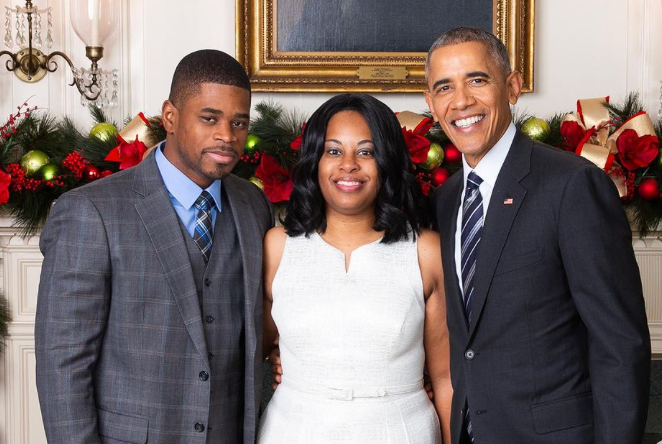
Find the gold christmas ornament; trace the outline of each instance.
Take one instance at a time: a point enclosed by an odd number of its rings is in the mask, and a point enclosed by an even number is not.
[[[254,152],[256,146],[261,140],[258,135],[252,134],[248,134],[245,145],[244,150],[245,154],[250,154]]]
[[[20,162],[21,168],[25,171],[28,176],[32,175],[37,172],[40,168],[49,163],[50,159],[48,155],[42,151],[36,150],[31,150],[22,157]]]
[[[115,139],[118,133],[117,127],[109,123],[103,122],[97,124],[93,126],[89,134],[89,138],[97,138],[103,141],[107,141]]]
[[[37,172],[43,180],[50,181],[54,179],[59,173],[60,169],[59,165],[52,163],[47,163],[40,168]]]
[[[431,142],[426,161],[419,165],[427,170],[433,170],[439,167],[443,161],[444,157],[444,152],[442,147],[437,143],[432,143]]]
[[[533,117],[529,119],[522,125],[521,130],[531,138],[535,140],[540,140],[544,138],[550,131],[550,126],[544,119]]]

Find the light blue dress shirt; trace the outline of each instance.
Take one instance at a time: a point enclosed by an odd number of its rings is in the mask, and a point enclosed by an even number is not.
[[[171,202],[176,212],[192,238],[194,234],[197,211],[194,205],[195,202],[204,190],[190,179],[167,159],[162,150],[165,146],[165,140],[156,148],[155,159],[162,178],[168,191]],[[216,180],[205,190],[210,193],[214,200],[216,208],[212,208],[212,226],[214,228],[217,214],[221,209],[221,180]]]

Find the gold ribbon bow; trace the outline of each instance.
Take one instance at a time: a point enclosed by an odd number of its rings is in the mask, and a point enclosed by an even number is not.
[[[611,174],[613,162],[618,151],[616,141],[623,131],[630,129],[635,130],[639,137],[646,135],[655,135],[654,126],[649,116],[644,112],[637,113],[620,126],[613,134],[609,135],[609,131],[612,124],[609,118],[609,109],[605,106],[609,101],[609,96],[603,98],[581,99],[577,101],[577,112],[568,114],[563,118],[562,122],[573,121],[580,125],[584,131],[590,133],[590,138],[576,148],[575,153],[585,158],[607,172],[616,185],[621,197],[627,196],[627,189],[624,177]]]
[[[118,139],[120,139],[126,143],[136,140],[136,139],[142,142],[148,148],[143,156],[143,160],[148,155],[159,142],[155,136],[149,125],[149,122],[142,112],[141,112],[128,123],[119,133]]]

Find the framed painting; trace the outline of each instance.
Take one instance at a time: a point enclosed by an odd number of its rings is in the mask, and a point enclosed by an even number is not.
[[[533,92],[534,20],[534,0],[236,0],[236,57],[248,72],[254,91],[327,92],[351,91],[356,92],[411,92],[424,90],[424,62],[427,51],[438,36],[449,29],[459,26],[473,26],[491,31],[506,44],[513,68],[521,72],[524,78],[523,92]]]

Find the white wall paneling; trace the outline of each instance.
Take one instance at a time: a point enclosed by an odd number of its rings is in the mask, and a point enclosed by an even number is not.
[[[629,0],[627,39],[628,44],[627,53],[627,91],[640,91],[642,101],[646,110],[655,118],[662,117],[659,113],[661,104],[660,91],[662,79],[662,58],[660,54],[660,42],[662,42],[662,29],[659,25],[662,21],[662,0]]]
[[[36,388],[34,341],[34,325],[39,277],[41,269],[42,257],[38,247],[39,236],[21,237],[15,229],[9,227],[11,221],[4,219],[0,221],[0,282],[2,286],[0,292],[8,298],[13,320],[9,327],[9,336],[4,354],[0,358],[0,443],[25,444],[45,444],[46,440],[43,429]]]
[[[641,239],[635,236],[633,245],[637,261],[639,265],[646,305],[646,310],[648,318],[653,353],[658,354],[662,354],[662,248],[662,233],[657,233]]]

